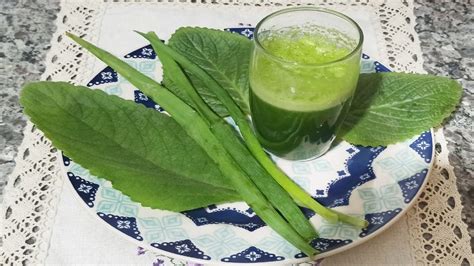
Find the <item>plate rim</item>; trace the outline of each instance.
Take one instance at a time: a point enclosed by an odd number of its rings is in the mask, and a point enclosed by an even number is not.
[[[312,261],[308,257],[302,258],[293,258],[282,261],[264,262],[253,262],[249,264],[253,265],[261,266],[268,265],[275,265],[283,263],[287,264],[302,263],[309,262],[329,257],[353,248],[368,241],[384,232],[393,226],[394,223],[398,222],[407,211],[412,208],[419,196],[423,191],[427,183],[434,164],[435,152],[435,136],[433,128],[430,128],[430,132],[433,142],[431,149],[431,159],[427,169],[426,177],[424,179],[417,192],[407,206],[403,209],[393,218],[382,227],[363,238],[359,238],[358,241],[355,241],[341,247],[316,255]],[[73,197],[80,202],[83,208],[87,206],[86,211],[90,216],[102,221],[101,224],[109,230],[124,239],[131,241],[137,245],[137,247],[141,247],[149,251],[155,253],[157,249],[162,255],[186,261],[187,262],[194,262],[207,265],[244,265],[244,263],[226,262],[214,260],[206,260],[180,255],[148,245],[143,245],[145,242],[137,240],[123,233],[117,234],[117,229],[103,220],[99,219],[98,214],[92,211],[93,209],[82,203],[84,202],[77,192],[72,183],[68,178],[65,181],[73,192]],[[66,167],[61,163],[60,171],[63,178],[67,177]],[[62,151],[58,149],[57,155],[57,159],[60,163],[62,160]],[[141,206],[145,208],[150,208],[148,207]]]

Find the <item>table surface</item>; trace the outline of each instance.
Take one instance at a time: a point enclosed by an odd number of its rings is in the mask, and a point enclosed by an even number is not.
[[[429,73],[453,78],[461,82],[465,91],[460,107],[445,125],[445,132],[450,152],[450,162],[454,166],[457,179],[458,188],[464,208],[462,214],[463,220],[468,224],[471,237],[474,237],[474,180],[473,176],[474,168],[473,122],[474,82],[474,13],[468,1],[461,0],[456,3],[444,1],[434,4],[430,1],[415,0],[416,30],[420,36],[424,62],[424,67]],[[38,80],[45,68],[44,61],[45,56],[50,48],[50,39],[55,30],[54,21],[59,10],[59,0],[26,1],[16,0],[0,1],[0,24],[5,31],[0,36],[0,105],[0,204],[2,200],[3,190],[9,174],[14,168],[14,160],[19,146],[23,138],[22,131],[26,123],[26,119],[18,102],[18,94],[20,89],[26,82]],[[474,238],[471,238],[471,246],[474,251]]]

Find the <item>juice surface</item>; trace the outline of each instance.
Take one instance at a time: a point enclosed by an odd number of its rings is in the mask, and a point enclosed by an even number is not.
[[[281,30],[276,34],[265,36],[259,39],[261,44],[266,51],[259,47],[255,47],[250,75],[251,92],[250,101],[253,124],[259,140],[266,149],[279,156],[290,159],[306,159],[325,152],[334,138],[335,133],[350,105],[350,101],[358,78],[360,53],[350,54],[355,46],[354,41],[343,34],[322,28],[313,29],[290,28]]]
[[[262,44],[268,51],[284,60],[304,64],[322,64],[334,61],[338,59],[342,58],[350,53],[351,40],[343,35],[342,33],[338,33],[334,30],[330,31],[326,29],[319,28],[315,28],[315,30],[309,29],[287,28],[280,34],[269,34],[263,36]],[[334,34],[334,31],[338,38],[328,36],[330,34]]]

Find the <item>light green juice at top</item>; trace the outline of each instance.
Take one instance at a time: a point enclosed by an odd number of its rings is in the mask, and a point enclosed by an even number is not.
[[[262,47],[255,47],[250,74],[250,82],[251,86],[250,101],[252,119],[257,136],[264,147],[269,151],[281,157],[294,160],[308,159],[319,155],[327,151],[333,140],[336,132],[350,106],[350,102],[359,76],[359,70],[360,50],[352,53],[357,44],[351,39],[342,33],[334,30],[318,27],[309,28],[288,28],[279,30],[266,35],[262,33],[259,40]]]

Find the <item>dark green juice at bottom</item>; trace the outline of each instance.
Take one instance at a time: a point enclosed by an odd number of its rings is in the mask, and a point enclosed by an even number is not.
[[[280,157],[291,160],[303,160],[313,158],[321,155],[328,150],[335,137],[336,132],[343,120],[350,106],[351,98],[347,99],[339,105],[334,106],[323,110],[311,111],[292,111],[277,107],[264,101],[257,96],[250,89],[250,101],[252,121],[257,137],[264,148],[268,151]]]

